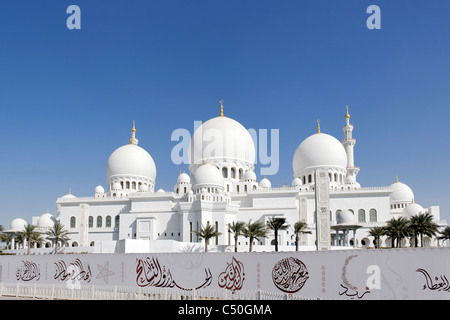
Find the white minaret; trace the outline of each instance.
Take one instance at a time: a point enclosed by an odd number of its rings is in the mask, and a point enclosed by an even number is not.
[[[348,112],[348,106],[346,106],[347,112],[345,116],[346,120],[346,124],[343,128],[344,134],[344,139],[342,142],[343,145],[347,154],[347,171],[346,182],[349,184],[356,184],[356,176],[360,169],[360,168],[354,165],[354,148],[356,140],[352,138],[353,125],[350,122],[350,116]]]

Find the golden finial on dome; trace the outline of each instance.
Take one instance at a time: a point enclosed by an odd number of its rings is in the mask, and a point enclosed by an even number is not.
[[[220,116],[223,117],[224,116],[223,113],[223,100],[218,101],[220,102]]]
[[[396,183],[398,183],[399,182],[398,177],[397,175],[396,177]]]
[[[318,118],[317,123],[317,133],[320,133],[320,121]]]
[[[347,111],[345,117],[346,119],[350,119],[350,116],[348,110],[349,106],[347,105],[346,104],[346,109]]]
[[[133,119],[133,126],[131,131],[132,133],[131,138],[129,140],[130,144],[136,145],[138,144],[138,140],[135,136],[136,130],[135,126],[135,122]]]

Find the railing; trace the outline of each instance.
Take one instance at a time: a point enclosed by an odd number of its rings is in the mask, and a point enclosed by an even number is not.
[[[5,283],[0,282],[0,296],[20,298],[47,299],[70,300],[308,300],[319,299],[273,292],[258,290],[242,290],[233,292],[222,289],[207,289],[186,291],[178,289],[148,287],[144,288],[138,287],[117,286],[71,285],[73,286],[55,284]]]

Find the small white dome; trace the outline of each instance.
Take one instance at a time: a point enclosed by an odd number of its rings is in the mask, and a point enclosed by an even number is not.
[[[165,191],[161,188],[157,190],[157,193],[164,193]]]
[[[114,182],[112,186],[112,190],[118,191],[116,190],[122,190],[122,187],[120,183],[118,182]]]
[[[69,190],[69,193],[63,196],[62,198],[65,199],[76,199],[76,195],[75,197]]]
[[[347,210],[343,210],[339,212],[337,216],[337,224],[342,224],[346,223],[347,224],[351,224],[356,222],[356,218],[354,214],[351,211]]]
[[[302,185],[302,180],[300,178],[296,177],[292,182],[292,187],[297,187]]]
[[[416,203],[412,203],[410,204],[409,204],[404,208],[402,212],[402,216],[409,218],[416,215],[420,213],[426,213],[423,211],[425,211],[423,207]]]
[[[332,136],[324,133],[317,133],[307,138],[298,146],[293,159],[293,169],[295,177],[299,177],[303,171],[309,168],[320,167],[346,169],[347,165],[347,155],[342,143]]]
[[[247,170],[244,175],[243,180],[246,181],[256,181],[256,175],[253,170]]]
[[[51,228],[55,225],[56,221],[56,220],[51,214],[47,212],[39,217],[37,224],[38,227],[41,228]]]
[[[139,189],[140,192],[147,192],[148,190],[148,186],[144,184],[140,184],[138,189]]]
[[[410,187],[403,183],[398,181],[390,185],[390,188],[394,190],[393,191],[390,195],[390,202],[392,203],[405,202],[412,202],[414,198],[414,194]]]
[[[105,192],[104,188],[100,185],[98,185],[95,189],[95,194],[103,194]]]
[[[213,187],[216,188],[223,189],[224,183],[223,177],[220,171],[214,166],[209,163],[206,163],[197,168],[193,177],[193,185],[194,189]]]
[[[15,232],[19,232],[24,231],[26,226],[27,226],[27,222],[23,219],[21,218],[17,218],[13,220],[12,219],[10,226],[10,230]]]
[[[118,148],[109,157],[107,164],[106,173],[108,178],[115,176],[134,176],[143,177],[155,182],[156,174],[156,167],[152,158],[148,152],[139,146],[133,144],[129,144]]]
[[[184,172],[182,173],[178,176],[177,183],[180,184],[190,184],[191,181],[189,175]]]
[[[259,184],[259,188],[271,188],[271,183],[267,178],[263,178],[260,182]]]

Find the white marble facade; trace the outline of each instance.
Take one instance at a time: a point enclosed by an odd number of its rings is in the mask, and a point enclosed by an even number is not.
[[[361,187],[357,180],[359,169],[354,163],[354,148],[356,141],[352,136],[353,126],[347,109],[343,128],[344,138],[341,142],[331,135],[320,132],[319,124],[317,132],[301,142],[293,155],[293,180],[291,186],[273,187],[267,177],[258,180],[254,171],[255,149],[251,135],[240,123],[223,115],[222,108],[220,115],[203,123],[195,132],[190,143],[190,175],[181,171],[172,191],[155,190],[156,180],[156,166],[150,154],[139,146],[134,123],[129,143],[116,149],[109,158],[106,170],[106,188],[100,185],[95,188],[94,195],[89,197],[77,197],[70,193],[57,199],[55,216],[46,213],[40,217],[34,217],[32,223],[44,228],[51,226],[56,220],[60,221],[71,234],[65,251],[114,253],[123,252],[171,252],[200,250],[203,243],[193,232],[208,224],[214,225],[221,235],[209,242],[210,251],[234,250],[234,237],[228,231],[228,225],[235,221],[266,221],[272,217],[285,217],[291,228],[280,232],[278,242],[281,250],[295,250],[293,224],[300,220],[307,222],[313,234],[301,236],[300,250],[315,250],[315,173],[317,169],[327,170],[329,179],[329,198],[332,250],[347,246],[361,248],[373,247],[373,237],[368,235],[369,229],[375,226],[382,226],[393,217],[403,216],[409,217],[420,212],[429,212],[442,228],[447,222],[440,220],[439,206],[424,208],[414,202],[414,192],[405,184],[397,181],[386,187]],[[267,237],[254,242],[253,251],[273,251],[273,233]],[[26,223],[23,219],[17,218],[12,221],[9,231],[13,234],[21,230]],[[239,240],[239,251],[248,251],[248,239],[241,236]],[[222,138],[220,147],[210,143],[203,143],[212,136]],[[425,245],[436,245],[435,239],[426,238]],[[389,240],[382,238],[382,246],[390,246]],[[336,240],[336,229],[339,229],[340,241]]]

